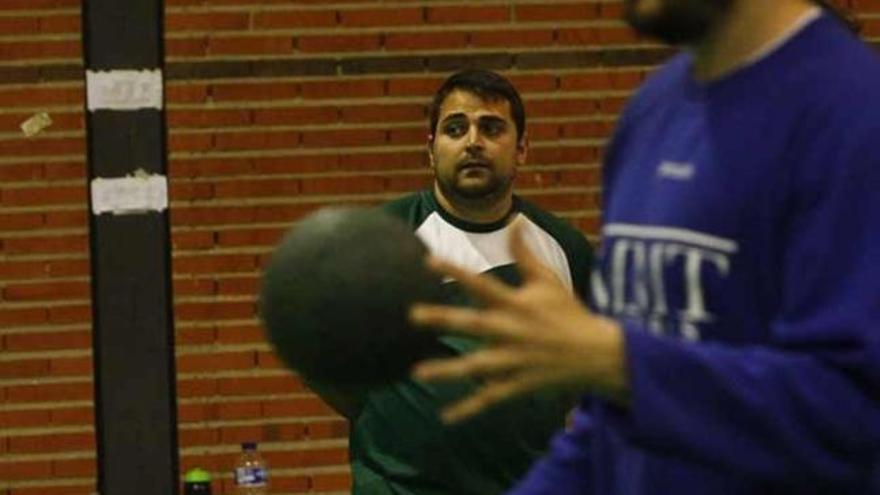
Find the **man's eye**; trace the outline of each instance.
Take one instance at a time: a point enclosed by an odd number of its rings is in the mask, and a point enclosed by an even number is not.
[[[504,122],[496,121],[488,121],[481,124],[481,128],[483,133],[488,136],[493,137],[497,136],[504,132],[506,128],[506,124]]]
[[[443,130],[446,135],[453,137],[460,137],[467,133],[467,126],[463,124],[459,123],[451,123],[444,126]]]

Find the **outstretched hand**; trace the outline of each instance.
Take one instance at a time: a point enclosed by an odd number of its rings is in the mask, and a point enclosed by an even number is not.
[[[455,358],[424,361],[414,369],[416,379],[435,381],[474,378],[485,383],[476,392],[445,409],[442,414],[444,421],[455,422],[474,415],[495,404],[546,388],[563,388],[597,392],[616,400],[624,400],[627,392],[623,339],[619,326],[611,320],[592,314],[572,295],[551,270],[542,264],[525,245],[521,225],[514,225],[509,247],[524,280],[520,287],[511,287],[490,276],[476,274],[436,258],[428,259],[429,267],[440,274],[457,280],[465,290],[484,304],[483,308],[465,308],[437,305],[417,304],[411,309],[410,318],[414,324],[436,328],[486,340],[488,345],[478,351]]]

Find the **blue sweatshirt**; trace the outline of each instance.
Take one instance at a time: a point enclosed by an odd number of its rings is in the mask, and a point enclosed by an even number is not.
[[[690,54],[679,54],[653,76],[629,103],[607,155],[604,175],[603,242],[594,278],[595,309],[616,318],[624,327],[631,399],[627,408],[585,398],[572,428],[556,437],[552,450],[514,491],[518,494],[880,494],[880,58],[835,20],[824,14],[760,60],[707,84],[694,81]]]

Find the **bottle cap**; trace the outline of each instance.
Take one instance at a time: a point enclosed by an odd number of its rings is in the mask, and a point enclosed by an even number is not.
[[[209,483],[211,479],[210,473],[200,468],[195,468],[188,471],[185,476],[185,483]]]
[[[257,443],[255,442],[246,442],[242,443],[242,450],[249,451],[255,451],[257,448]]]

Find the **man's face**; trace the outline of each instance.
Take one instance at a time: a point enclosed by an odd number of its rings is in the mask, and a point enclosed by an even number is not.
[[[625,18],[634,29],[646,36],[657,38],[671,45],[694,44],[702,40],[723,17],[737,0],[625,0]]]
[[[437,125],[429,149],[431,163],[440,191],[449,202],[464,201],[470,204],[484,201],[490,204],[510,194],[517,166],[524,164],[526,156],[525,140],[518,141],[516,127],[511,115],[510,103],[504,99],[484,100],[475,94],[460,90],[455,90],[446,97],[440,108]]]

